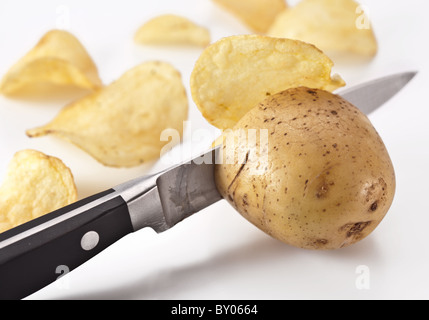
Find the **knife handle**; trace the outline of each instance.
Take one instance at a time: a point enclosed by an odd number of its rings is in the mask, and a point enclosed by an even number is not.
[[[133,231],[127,204],[120,195],[115,196],[113,188],[112,189],[80,201],[0,234],[0,300],[11,300],[22,299],[55,281],[61,276],[60,272],[70,271],[84,263],[121,238]]]

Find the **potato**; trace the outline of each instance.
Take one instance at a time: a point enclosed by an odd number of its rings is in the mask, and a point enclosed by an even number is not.
[[[344,99],[327,91],[301,87],[290,89],[268,97],[244,116],[231,131],[224,133],[224,150],[232,143],[236,145],[228,150],[242,150],[241,158],[246,161],[225,161],[226,157],[231,160],[231,154],[224,156],[223,163],[215,166],[216,183],[223,197],[235,207],[241,214],[255,225],[273,237],[294,246],[309,249],[336,249],[349,246],[365,238],[379,225],[390,207],[395,193],[395,173],[390,157],[382,140],[368,119],[360,110]],[[260,137],[265,132],[266,139],[256,139],[256,144],[247,143],[246,135],[236,133],[248,129],[260,130]],[[269,157],[264,160],[264,153]]]

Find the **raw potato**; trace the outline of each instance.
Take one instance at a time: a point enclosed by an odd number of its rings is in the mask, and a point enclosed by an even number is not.
[[[330,56],[334,53],[352,53],[360,55],[372,57],[377,53],[378,47],[376,39],[368,18],[359,4],[352,0],[302,0],[295,7],[285,10],[278,16],[268,32],[269,36],[301,40],[315,45]]]
[[[0,188],[0,233],[77,201],[77,192],[72,173],[64,164],[61,160],[33,150],[24,150],[15,154],[9,166],[7,175],[5,180]]]
[[[0,90],[4,95],[13,96],[17,96],[29,90],[34,86],[44,85],[47,92],[54,92],[61,86],[79,87],[84,89],[95,90],[103,86],[99,77],[97,68],[89,55],[83,46],[75,36],[68,32],[57,30],[52,30],[45,34],[36,46],[15,64],[4,77],[0,85]]]
[[[214,2],[229,11],[241,20],[255,32],[266,33],[272,24],[278,14],[287,8],[286,0],[214,0]]]
[[[156,17],[144,24],[135,34],[135,42],[139,44],[172,45],[193,45],[205,47],[211,42],[210,33],[207,28],[198,25],[186,18],[180,16],[169,14]]]
[[[170,64],[162,62],[146,62],[126,72],[121,78],[110,85],[71,104],[64,108],[53,121],[44,126],[27,131],[27,135],[31,137],[39,137],[47,135],[54,135],[73,143],[88,153],[101,163],[111,167],[132,167],[159,158],[161,150],[167,142],[161,141],[160,136],[163,131],[169,129],[177,130],[181,135],[183,131],[183,122],[187,119],[188,111],[188,101],[186,91],[183,85],[180,73]]]
[[[313,45],[298,41],[286,39],[279,39],[256,35],[242,35],[224,38],[206,48],[196,63],[191,76],[191,90],[193,99],[199,109],[208,122],[220,129],[232,128],[243,115],[267,96],[294,87],[305,86],[332,91],[345,85],[344,81],[337,75],[331,76],[332,61]]]
[[[392,203],[395,190],[395,174],[389,155],[380,137],[366,116],[358,109],[340,97],[325,91],[301,87],[287,90],[266,99],[242,118],[230,133],[225,133],[226,142],[223,148],[235,140],[234,150],[242,150],[242,158],[248,162],[235,160],[234,164],[221,164],[216,166],[215,175],[218,188],[225,199],[231,203],[242,215],[271,236],[296,247],[311,249],[337,249],[351,245],[365,238],[379,225]],[[244,136],[234,135],[239,129],[266,129],[268,140],[248,145]],[[262,157],[265,151],[268,155],[268,161]]]

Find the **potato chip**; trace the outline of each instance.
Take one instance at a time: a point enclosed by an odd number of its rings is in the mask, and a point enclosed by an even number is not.
[[[75,36],[66,31],[52,30],[43,36],[37,45],[14,65],[4,77],[0,85],[0,92],[8,96],[20,95],[33,86],[42,84],[48,86],[47,92],[56,90],[58,86],[67,87],[77,87],[85,89],[94,90],[103,86],[98,74],[97,68],[89,55],[83,46]]]
[[[191,88],[193,99],[205,118],[213,125],[221,129],[231,128],[248,111],[269,95],[274,94],[292,87],[304,86],[332,91],[344,85],[344,81],[337,75],[331,76],[332,61],[313,45],[294,40],[273,38],[257,35],[242,35],[224,38],[205,49],[196,64],[191,76]]]
[[[0,233],[12,228],[77,201],[77,192],[72,173],[64,164],[60,159],[46,155],[38,151],[32,150],[23,150],[15,154],[9,166],[7,175],[0,189]]]
[[[268,36],[288,38],[300,40],[314,44],[323,51],[331,53],[331,52],[352,53],[367,56],[374,56],[377,52],[377,42],[375,36],[368,19],[360,5],[352,0],[303,0],[294,7],[284,11],[278,17],[268,32]]]
[[[285,9],[287,8],[286,0],[214,0],[214,2],[229,11],[241,20],[255,32],[266,33],[272,24],[276,16]]]
[[[54,135],[69,141],[73,143],[88,153],[101,163],[111,167],[130,167],[159,158],[160,151],[167,142],[160,141],[160,134],[167,129],[175,129],[182,135],[183,129],[183,122],[187,119],[188,111],[188,104],[187,95],[181,79],[181,75],[172,65],[162,62],[147,62],[135,67],[127,72],[118,80],[100,90],[85,97],[69,105],[62,110],[53,121],[44,126],[27,131],[27,135],[31,137],[38,137],[48,135]]]
[[[170,45],[193,45],[205,47],[210,43],[210,32],[205,28],[196,24],[188,19],[180,16],[169,14],[156,17],[144,24],[135,34],[135,42],[141,44]]]

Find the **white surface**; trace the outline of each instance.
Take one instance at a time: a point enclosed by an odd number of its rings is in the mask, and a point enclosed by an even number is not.
[[[398,1],[373,0],[365,2],[368,6],[380,45],[379,55],[370,62],[353,64],[337,63],[335,70],[351,85],[403,70],[420,70],[419,74],[409,86],[370,117],[388,147],[397,172],[397,192],[393,206],[384,221],[370,237],[351,247],[333,252],[314,252],[293,248],[270,238],[247,222],[225,202],[220,202],[188,219],[167,232],[159,235],[148,229],[129,235],[89,262],[50,286],[29,297],[35,299],[345,299],[429,299],[429,255],[427,232],[429,221],[428,191],[429,137],[429,107],[426,95],[429,81],[427,33],[429,29],[429,2],[421,0]],[[211,29],[213,41],[228,35],[250,32],[239,22],[207,0],[114,1],[50,0],[1,0],[0,5],[0,75],[4,74],[15,61],[30,49],[48,29],[63,27],[75,34],[84,44],[97,64],[103,81],[109,83],[140,62],[156,59],[170,62],[180,70],[189,93],[189,79],[194,63],[202,50],[193,48],[161,48],[136,46],[132,40],[133,34],[144,21],[160,13],[179,13]],[[68,102],[63,100],[32,102],[0,98],[0,178],[3,178],[8,163],[17,150],[32,148],[60,158],[73,170],[81,198],[109,188],[136,176],[157,170],[165,164],[124,170],[105,168],[77,148],[52,137],[31,140],[25,136],[25,130],[48,122]],[[184,144],[189,144],[191,138],[199,140],[198,129],[213,130],[200,115],[189,94],[192,126]],[[193,151],[198,152],[212,138],[205,136]]]

